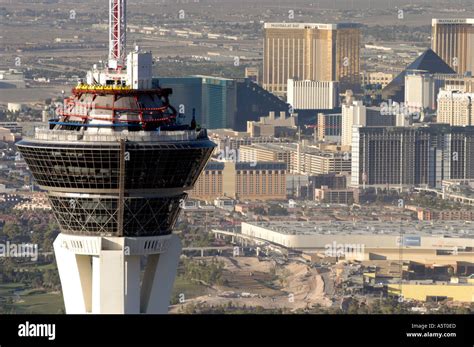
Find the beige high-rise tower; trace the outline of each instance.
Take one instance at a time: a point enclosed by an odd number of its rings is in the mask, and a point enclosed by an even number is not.
[[[346,89],[357,89],[360,84],[360,28],[358,24],[326,24],[304,23],[266,23],[264,27],[264,59],[263,88],[278,95],[286,95],[288,79],[321,81],[340,81],[340,89],[343,93]]]
[[[474,125],[473,105],[474,93],[469,93],[453,90],[441,90],[438,95],[437,123],[446,123],[455,126],[470,126]]]
[[[474,19],[432,19],[432,49],[454,70],[458,73],[463,74],[468,71],[474,72]]]

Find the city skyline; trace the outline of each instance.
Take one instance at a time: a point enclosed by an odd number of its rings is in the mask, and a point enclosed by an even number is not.
[[[140,332],[130,331],[139,344],[158,331],[150,326],[186,331],[176,341],[192,340],[202,320],[215,327],[216,337],[241,326],[227,321],[232,314],[260,321],[274,318],[277,329],[280,315],[321,327],[323,340],[330,336],[328,322],[345,327],[343,335],[354,335],[353,343],[367,343],[363,329],[373,323],[373,340],[409,344],[430,337],[452,344],[472,335],[462,322],[474,313],[474,57],[474,3],[468,1],[386,0],[252,1],[209,0],[166,2],[113,0],[41,1],[32,4],[25,1],[0,1],[0,319],[12,320],[14,337],[39,339],[39,322],[47,323],[43,337],[63,343],[68,325],[75,320],[114,344],[125,323],[144,324]],[[437,314],[457,327],[421,327],[416,324]],[[274,342],[275,333],[256,337],[256,343]],[[292,333],[295,343],[310,337]],[[37,321],[26,315],[39,314]]]

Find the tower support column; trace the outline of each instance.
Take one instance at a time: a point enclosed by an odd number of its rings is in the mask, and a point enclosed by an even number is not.
[[[181,252],[181,242],[176,235],[134,238],[124,237],[106,237],[76,236],[60,234],[54,242],[54,246],[67,314],[137,314],[141,313],[156,314],[163,314],[168,312],[168,308]],[[142,257],[147,257],[142,283],[140,284],[141,264]]]

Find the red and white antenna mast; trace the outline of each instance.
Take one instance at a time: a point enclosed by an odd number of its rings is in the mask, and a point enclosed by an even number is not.
[[[110,69],[119,70],[125,68],[125,57],[126,35],[126,0],[109,0],[109,12],[110,10],[109,19],[109,62],[108,66]]]

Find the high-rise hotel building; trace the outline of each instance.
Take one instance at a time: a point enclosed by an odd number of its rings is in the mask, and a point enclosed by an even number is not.
[[[474,72],[474,19],[432,19],[432,49],[454,70],[458,73],[463,74],[468,71]]]
[[[446,123],[455,126],[470,126],[474,125],[474,114],[473,110],[474,104],[474,93],[467,93],[454,90],[441,90],[438,95],[437,123]]]
[[[351,23],[337,24],[293,23],[266,23],[264,27],[264,58],[263,87],[274,94],[282,96],[286,95],[288,79],[322,81],[338,81],[341,93],[348,89],[357,89],[360,83],[360,25]]]
[[[321,110],[331,110],[339,106],[339,100],[338,83],[333,81],[321,81],[299,80],[288,79],[287,90],[287,102],[296,110],[312,110],[316,109]]]
[[[351,187],[399,188],[403,189],[415,186],[420,186],[441,188],[441,182],[445,179],[474,179],[474,126],[450,126],[446,124],[431,123],[426,125],[418,125],[407,127],[353,127],[352,159],[352,172]]]

